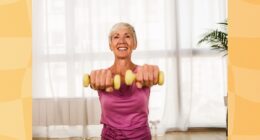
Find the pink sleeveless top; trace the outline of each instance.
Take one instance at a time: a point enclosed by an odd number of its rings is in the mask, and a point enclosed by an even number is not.
[[[148,126],[148,115],[149,111],[148,108],[150,92],[150,88],[146,87],[140,88],[142,89],[137,88],[135,84],[128,86],[124,84],[122,84],[119,90],[115,90],[111,93],[110,93],[103,91],[98,91],[102,114],[101,115],[101,123],[118,129],[125,130],[130,130],[141,127],[146,126]],[[136,69],[133,71],[136,72]]]

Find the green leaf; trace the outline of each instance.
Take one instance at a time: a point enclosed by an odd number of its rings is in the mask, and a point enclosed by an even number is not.
[[[218,49],[222,51],[223,49],[224,51],[228,50],[228,34],[226,30],[227,29],[227,25],[228,25],[227,21],[223,22],[217,23],[221,25],[221,29],[223,29],[223,31],[221,30],[216,29],[214,30],[210,30],[204,34],[203,34],[201,39],[199,40],[197,44],[198,44],[199,47],[202,43],[206,43],[211,45],[209,46],[212,47],[214,49]]]

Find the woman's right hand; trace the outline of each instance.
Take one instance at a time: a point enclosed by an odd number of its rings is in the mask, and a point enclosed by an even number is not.
[[[102,69],[98,70],[95,70],[91,71],[90,78],[90,86],[92,89],[99,90],[105,90],[107,92],[112,92],[113,90],[113,81],[112,72],[108,69]]]

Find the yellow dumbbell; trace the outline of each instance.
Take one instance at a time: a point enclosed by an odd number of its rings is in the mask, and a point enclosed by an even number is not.
[[[126,85],[132,85],[133,81],[136,79],[136,75],[130,70],[127,70],[125,76],[125,81]],[[163,85],[164,81],[164,74],[161,70],[159,73],[159,76],[158,85]]]
[[[119,89],[121,84],[121,80],[120,75],[115,75],[113,79],[112,79],[114,87],[114,89],[118,90]],[[88,87],[90,83],[90,76],[87,74],[86,73],[83,77],[83,85],[84,87]]]

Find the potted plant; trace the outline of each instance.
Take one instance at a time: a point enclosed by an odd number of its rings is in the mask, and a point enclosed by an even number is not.
[[[219,50],[221,52],[225,52],[224,56],[226,56],[228,51],[228,37],[227,28],[228,24],[226,19],[224,22],[218,23],[220,26],[220,28],[211,30],[202,35],[202,40],[201,38],[198,42],[198,46],[202,46],[201,45],[206,43],[207,44],[213,49],[215,50]],[[227,105],[227,98],[225,95],[225,105]]]
[[[219,50],[221,52],[225,52],[224,56],[226,56],[228,53],[228,35],[227,28],[228,24],[226,19],[224,22],[218,23],[220,25],[218,29],[214,29],[209,31],[202,35],[202,40],[201,38],[198,42],[198,46],[202,46],[201,45],[206,43],[207,44],[213,49],[215,50]],[[226,127],[227,125],[226,132],[227,137],[228,135],[228,114],[227,112]],[[225,96],[224,99],[225,106],[227,106],[227,96]]]
[[[225,21],[221,23],[217,23],[220,25],[220,28],[212,30],[209,31],[202,35],[202,40],[201,38],[198,42],[198,45],[201,46],[201,44],[205,43],[209,44],[212,48],[220,51],[224,51],[227,53],[224,55],[227,55],[228,45],[228,39],[227,26],[228,24],[226,19]]]

